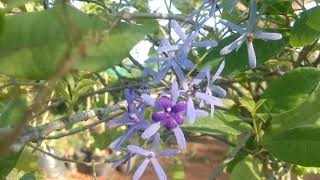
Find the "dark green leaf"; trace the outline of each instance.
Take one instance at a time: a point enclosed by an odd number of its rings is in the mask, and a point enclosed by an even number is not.
[[[186,124],[182,126],[185,131],[193,132],[197,132],[206,134],[221,135],[227,135],[231,134],[234,135],[238,135],[250,129],[249,125],[245,123],[239,118],[233,115],[225,113],[225,112],[217,110],[213,118],[209,117],[202,119],[197,119],[193,125]]]
[[[320,148],[320,125],[307,125],[305,126],[300,126],[286,130],[287,131],[282,131],[264,139],[264,147],[268,149],[273,155],[283,161],[295,164],[306,166],[313,166],[320,167],[320,154],[313,151]]]
[[[96,71],[105,70],[109,67],[118,63],[129,55],[129,53],[133,46],[141,40],[142,40],[146,34],[154,32],[158,30],[158,25],[157,21],[150,20],[148,21],[137,21],[138,24],[133,24],[123,23],[113,30],[109,35],[104,38],[99,46],[95,48],[90,49],[87,53],[86,57],[77,65],[77,68],[84,70],[92,71]]]
[[[0,38],[0,72],[6,74],[14,76],[32,79],[47,79],[56,71],[61,62],[68,59],[68,54],[72,55],[81,53],[83,58],[79,62],[76,67],[82,70],[97,71],[104,70],[113,65],[122,61],[129,53],[131,49],[136,43],[144,38],[145,34],[155,32],[158,28],[157,21],[153,20],[143,21],[139,21],[132,23],[121,22],[118,26],[114,27],[111,32],[105,33],[107,29],[107,23],[96,17],[87,15],[76,9],[67,5],[56,5],[55,7],[41,12],[23,13],[11,16],[6,16],[3,32]],[[76,45],[73,49],[71,45]],[[77,44],[81,44],[81,47]]]
[[[317,6],[313,8],[309,10],[308,9],[306,24],[312,28],[318,31],[320,31],[320,25],[319,21],[320,13],[320,7],[318,6]]]
[[[260,112],[278,113],[288,111],[301,104],[306,101],[309,96],[316,88],[320,81],[320,70],[316,68],[299,68],[289,72],[284,75],[278,79],[273,81],[269,86],[264,92],[261,97],[262,99],[266,99],[266,102],[263,104]]]
[[[313,9],[315,8],[311,8],[311,9],[301,13],[300,17],[296,20],[293,26],[291,31],[290,44],[295,47],[299,47],[307,45],[314,42],[316,39],[320,38],[320,32],[306,24],[308,22],[312,24],[313,24],[313,19],[316,19],[318,24],[318,20],[317,16],[310,18],[310,12],[314,12]]]
[[[320,148],[320,141],[319,136],[320,128],[319,123],[320,117],[320,113],[319,109],[320,105],[320,87],[318,82],[317,88],[306,99],[301,105],[291,110],[286,112],[273,115],[271,122],[271,126],[266,130],[263,136],[262,141],[263,146],[277,158],[284,161],[305,166],[320,166],[320,158],[318,153],[312,153],[316,149]]]
[[[89,33],[94,34],[95,30],[102,30],[106,24],[97,18],[91,17],[68,5],[56,5],[55,7],[42,12],[20,13],[18,15],[6,16],[3,32],[0,38],[0,72],[10,75],[33,79],[46,79],[56,71],[56,69],[61,62],[66,59],[66,54],[71,52],[71,50],[67,48],[68,44],[74,43],[78,42],[81,38],[85,39],[84,35],[89,35]]]

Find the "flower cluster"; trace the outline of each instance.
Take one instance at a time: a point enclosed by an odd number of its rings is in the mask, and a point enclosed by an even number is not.
[[[176,155],[187,148],[186,141],[182,127],[186,123],[193,124],[200,117],[204,117],[209,115],[213,116],[215,108],[224,105],[220,97],[225,97],[227,93],[222,87],[215,85],[215,81],[219,78],[225,66],[225,62],[223,60],[217,68],[216,72],[212,75],[212,65],[205,66],[193,79],[185,75],[185,72],[196,69],[195,65],[190,58],[190,54],[193,53],[195,48],[215,48],[218,44],[216,41],[210,40],[199,41],[201,34],[201,29],[211,17],[213,18],[217,9],[226,8],[229,13],[240,0],[227,0],[221,2],[217,0],[203,0],[203,5],[196,11],[187,18],[197,22],[195,27],[187,33],[184,30],[184,24],[179,25],[175,20],[170,20],[170,26],[179,39],[173,42],[167,39],[162,39],[160,45],[156,50],[160,55],[148,59],[144,62],[148,65],[156,63],[158,66],[158,71],[154,71],[151,66],[145,68],[144,74],[153,77],[153,83],[158,84],[166,79],[166,75],[174,73],[177,79],[171,81],[171,89],[158,95],[155,97],[147,93],[132,89],[125,90],[125,98],[128,104],[128,108],[122,119],[112,121],[107,123],[108,126],[127,126],[127,131],[113,142],[111,147],[117,151],[121,150],[127,153],[112,165],[115,167],[127,162],[127,173],[130,169],[131,158],[135,156],[143,156],[145,159],[136,170],[132,179],[139,179],[142,175],[150,161],[159,179],[163,180],[167,178],[157,159],[162,156],[171,156]],[[239,38],[222,49],[219,54],[225,55],[236,49],[237,50],[246,41],[249,59],[249,63],[252,68],[256,66],[256,57],[252,43],[253,39],[276,40],[281,38],[281,34],[264,32],[255,29],[256,17],[257,10],[255,0],[251,0],[249,19],[247,29],[225,20],[219,22],[233,31],[241,34]],[[161,151],[156,151],[161,142],[160,135],[173,136],[179,149],[172,149]],[[149,120],[145,119],[145,111],[148,108],[153,110]],[[143,143],[136,140],[138,137]],[[150,147],[149,151],[146,147]]]

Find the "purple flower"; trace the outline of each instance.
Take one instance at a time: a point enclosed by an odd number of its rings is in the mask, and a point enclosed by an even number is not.
[[[122,144],[128,139],[134,136],[139,130],[143,130],[147,128],[149,125],[148,121],[144,120],[144,112],[145,108],[143,104],[138,106],[134,103],[134,101],[140,99],[141,101],[141,97],[138,96],[133,89],[126,89],[125,92],[125,97],[128,104],[128,111],[124,113],[124,118],[120,120],[114,120],[107,123],[108,126],[113,126],[111,127],[120,126],[128,126],[128,131],[123,135],[116,139],[110,146],[115,150],[120,150]]]
[[[254,31],[254,29],[256,22],[256,13],[257,9],[255,0],[251,0],[250,5],[250,11],[248,24],[246,29],[245,29],[238,25],[232,23],[226,20],[221,20],[220,23],[221,23],[232,30],[237,32],[237,33],[241,34],[239,38],[238,38],[233,42],[222,49],[221,49],[220,53],[221,55],[225,55],[231,52],[236,49],[237,50],[240,48],[244,41],[246,42],[249,61],[249,64],[251,68],[255,68],[256,66],[256,57],[252,41],[255,39],[270,40],[278,40],[282,38],[282,35],[277,33],[270,33],[259,30]]]
[[[173,156],[178,154],[179,150],[174,149],[170,149],[162,151],[157,152],[156,149],[160,142],[160,136],[158,132],[155,136],[153,141],[151,145],[151,149],[150,150],[146,150],[142,148],[135,145],[129,145],[127,148],[129,152],[140,155],[145,157],[145,159],[137,169],[133,177],[133,180],[138,180],[143,174],[146,168],[150,161],[151,161],[152,164],[157,175],[160,180],[166,180],[167,178],[165,173],[160,164],[156,158],[158,157],[169,156]]]
[[[186,109],[186,104],[184,101],[179,103],[175,104],[173,102],[169,97],[165,96],[161,96],[155,107],[158,107],[162,110],[158,112],[154,112],[152,115],[152,119],[156,122],[155,123],[151,125],[142,133],[142,137],[143,139],[147,139],[156,134],[161,127],[161,126],[165,126],[167,130],[173,131],[180,149],[182,150],[186,148],[186,141],[183,133],[179,125],[182,125],[184,121],[182,115],[183,113]]]

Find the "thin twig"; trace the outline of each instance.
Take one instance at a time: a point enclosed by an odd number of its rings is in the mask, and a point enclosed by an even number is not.
[[[94,122],[85,126],[83,126],[79,128],[73,129],[68,132],[55,135],[54,135],[47,137],[42,138],[44,139],[58,139],[68,136],[73,135],[88,129],[93,127],[97,125],[112,119],[123,114],[123,111],[119,111],[102,119]]]
[[[46,151],[41,149],[36,146],[35,146],[30,143],[28,143],[27,146],[33,149],[49,156],[57,160],[61,161],[74,163],[79,164],[83,164],[87,166],[92,166],[92,163],[88,162],[80,161],[67,158],[58,156]],[[115,160],[107,159],[103,162],[95,163],[95,165],[97,165],[109,163],[113,163],[114,161]]]
[[[17,142],[11,145],[10,149],[14,152],[16,152],[20,151],[25,144],[29,142],[37,142],[41,141],[44,137],[46,137],[51,133],[65,128],[69,126],[72,124],[87,120],[93,117],[100,116],[108,115],[110,112],[114,112],[119,110],[126,106],[126,101],[122,101],[110,107],[106,108],[99,108],[87,111],[84,111],[78,114],[71,115],[69,119],[65,116],[58,119],[50,122],[43,125],[41,125],[30,130],[29,130],[21,136],[19,137]]]

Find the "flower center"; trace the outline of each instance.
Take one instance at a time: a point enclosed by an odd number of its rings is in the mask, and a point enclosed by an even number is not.
[[[166,108],[167,112],[171,112],[172,108],[170,107],[168,107]]]
[[[254,40],[254,36],[253,33],[247,33],[246,37],[249,42],[252,42]]]
[[[146,157],[151,158],[155,156],[155,153],[153,152],[149,152],[148,156]]]
[[[129,116],[130,119],[133,120],[137,120],[137,118],[136,114],[132,113],[130,113]]]

